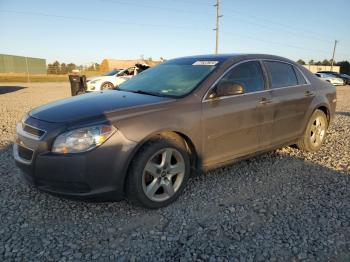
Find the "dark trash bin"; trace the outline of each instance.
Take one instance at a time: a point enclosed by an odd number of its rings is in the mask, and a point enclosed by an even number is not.
[[[77,75],[69,75],[69,79],[71,87],[71,92],[72,96],[80,95],[85,93],[87,88],[86,81],[86,77],[85,75],[81,76]]]

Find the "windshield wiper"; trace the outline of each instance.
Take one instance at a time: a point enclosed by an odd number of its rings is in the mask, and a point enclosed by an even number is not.
[[[164,97],[165,95],[161,93],[155,92],[151,92],[140,90],[129,90],[119,89],[120,91],[124,91],[129,92],[141,94],[149,95],[161,97]]]

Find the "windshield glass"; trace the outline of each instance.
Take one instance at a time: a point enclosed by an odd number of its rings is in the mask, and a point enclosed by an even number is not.
[[[104,76],[112,76],[116,74],[122,70],[119,69],[115,69],[111,71],[104,74]]]
[[[120,85],[119,90],[134,92],[139,92],[178,97],[183,96],[189,93],[216,67],[217,61],[203,61],[204,63],[199,63],[195,61],[188,61],[170,62],[165,63],[144,71],[126,82]]]

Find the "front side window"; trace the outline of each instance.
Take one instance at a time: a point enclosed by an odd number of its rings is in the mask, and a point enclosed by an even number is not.
[[[280,62],[271,61],[267,61],[265,62],[264,62],[268,70],[270,75],[272,88],[278,88],[298,85],[298,83],[296,75],[292,65],[286,63]]]
[[[249,93],[264,90],[264,79],[261,67],[259,61],[249,61],[238,65],[230,70],[219,82],[228,82],[232,84],[237,84],[243,87],[244,93]]]

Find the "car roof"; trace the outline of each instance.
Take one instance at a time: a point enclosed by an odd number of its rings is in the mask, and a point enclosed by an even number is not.
[[[273,55],[265,54],[252,54],[238,53],[235,53],[231,54],[209,54],[181,57],[169,60],[168,61],[178,62],[182,60],[184,61],[187,60],[200,60],[225,62],[226,61],[236,59],[238,60],[243,59],[265,59],[280,60],[291,63],[295,64],[295,62],[283,57]]]

